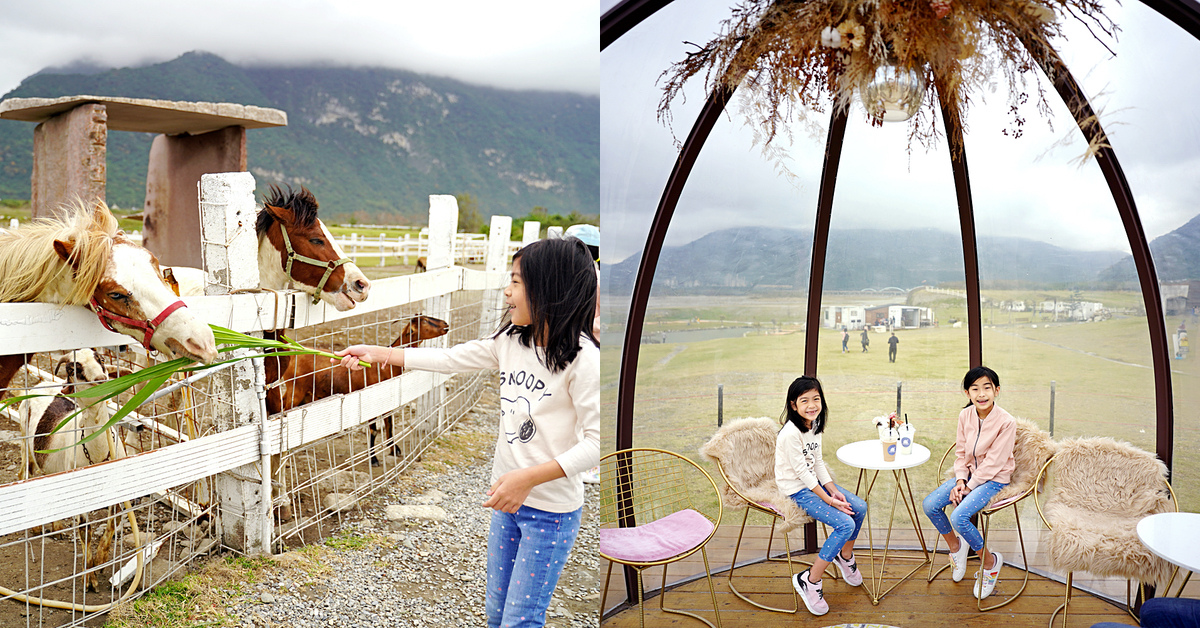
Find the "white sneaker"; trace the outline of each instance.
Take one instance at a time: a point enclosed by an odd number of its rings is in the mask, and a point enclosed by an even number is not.
[[[584,483],[591,484],[600,484],[599,469],[599,465],[591,469],[581,473],[581,477]]]
[[[795,574],[792,578],[792,583],[794,588],[803,600],[805,605],[812,614],[818,616],[826,614],[829,610],[828,604],[823,600],[823,584],[820,582],[814,584],[809,581],[810,570],[806,570],[798,574]]]
[[[848,559],[843,559],[839,552],[835,557],[833,562],[837,565],[842,577],[846,583],[851,586],[860,586],[863,581],[862,576],[857,567],[854,554]]]
[[[976,598],[981,600],[987,598],[993,591],[998,579],[998,575],[1003,565],[1003,556],[998,552],[992,552],[994,563],[993,569],[988,569],[981,567],[980,571],[976,573],[976,579],[973,592]]]
[[[954,552],[950,552],[949,557],[952,568],[952,580],[959,583],[965,575],[967,566],[966,565],[970,552],[970,547],[962,537],[956,533],[960,546],[958,550]]]

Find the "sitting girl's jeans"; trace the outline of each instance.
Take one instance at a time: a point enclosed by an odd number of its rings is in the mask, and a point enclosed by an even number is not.
[[[790,496],[793,501],[813,518],[831,527],[826,540],[818,554],[819,558],[830,563],[845,544],[852,539],[856,539],[867,512],[866,502],[841,486],[835,484],[838,490],[842,492],[854,513],[852,517],[826,503],[813,490],[805,489]],[[822,485],[815,489],[830,494]]]
[[[1007,485],[992,481],[988,481],[970,491],[954,509],[948,519],[944,512],[944,508],[951,504],[950,494],[956,483],[957,479],[949,479],[926,497],[923,503],[923,509],[939,533],[944,535],[954,530],[964,539],[973,551],[981,549],[984,544],[982,535],[969,519],[985,507],[997,493]]]
[[[522,505],[515,514],[493,510],[488,542],[486,611],[489,628],[525,628],[545,625],[546,611],[570,550],[580,529],[581,509],[566,513],[553,513]]]

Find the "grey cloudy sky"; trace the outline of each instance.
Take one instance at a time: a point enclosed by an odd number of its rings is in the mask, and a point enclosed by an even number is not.
[[[87,59],[102,65],[120,67],[166,61],[195,49],[214,53],[235,64],[283,65],[322,64],[389,67],[450,77],[472,83],[504,88],[562,90],[596,95],[599,90],[599,7],[594,0],[459,0],[451,2],[368,0],[212,0],[200,3],[171,0],[109,0],[99,3],[82,0],[0,0],[0,95],[12,90],[26,77],[46,67]]]
[[[1200,212],[1200,115],[1193,103],[1200,102],[1200,73],[1179,69],[1200,66],[1200,42],[1136,0],[1107,9],[1122,29],[1111,55],[1076,24],[1068,23],[1066,40],[1057,43],[1061,54],[1097,109],[1134,192],[1145,230],[1151,239],[1178,228]],[[1078,165],[1086,144],[1058,96],[1044,79],[1053,116],[1049,124],[1030,106],[1024,107],[1024,136],[1017,141],[1002,132],[1011,125],[1004,85],[975,94],[967,119],[967,153],[979,235],[1028,237],[1075,249],[1128,251],[1127,239],[1106,184],[1094,161]],[[651,218],[677,154],[671,132],[653,119],[661,91],[654,84],[662,71],[692,48],[683,42],[706,43],[729,12],[730,0],[693,0],[671,4],[601,53],[602,121],[601,164],[605,262],[615,262],[641,250]],[[738,225],[812,229],[824,147],[824,128],[814,135],[798,132],[787,165],[798,177],[788,182],[751,143],[751,134],[734,105],[715,128],[684,191],[666,245],[681,245],[713,231]],[[881,128],[869,128],[857,104],[851,113],[835,198],[832,228],[933,229],[958,232],[955,195],[945,143],[932,152],[917,144],[907,153],[907,123],[887,123]],[[686,91],[688,101],[673,108],[675,138],[684,139],[705,98],[700,80],[693,80]],[[829,114],[812,116],[825,125]]]

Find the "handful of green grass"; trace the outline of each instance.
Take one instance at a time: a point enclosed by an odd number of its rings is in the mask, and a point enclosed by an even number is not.
[[[117,409],[104,425],[70,446],[38,453],[50,453],[85,443],[99,436],[126,417],[143,403],[176,373],[203,371],[238,361],[268,356],[315,355],[338,360],[342,359],[330,352],[307,348],[284,336],[282,341],[254,337],[219,326],[210,324],[220,353],[226,353],[240,349],[247,349],[256,352],[208,364],[200,364],[189,358],[178,358],[144,368],[134,372],[93,386],[85,390],[60,395],[79,399],[81,407],[58,424],[51,433],[56,432],[81,412],[97,404],[104,403],[140,384],[146,384]],[[53,396],[46,393],[33,393],[0,400],[0,410],[31,398]],[[371,364],[360,360],[360,365],[368,368]],[[83,400],[92,400],[84,406]]]

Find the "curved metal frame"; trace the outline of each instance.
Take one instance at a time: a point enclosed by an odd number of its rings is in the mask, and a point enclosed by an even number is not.
[[[652,282],[662,244],[684,185],[710,131],[734,92],[728,87],[712,91],[682,148],[658,204],[637,273],[628,316],[618,383],[616,441],[618,449],[632,448],[633,418],[639,343]],[[1129,239],[1146,306],[1156,387],[1156,453],[1166,463],[1169,474],[1173,467],[1173,402],[1166,328],[1153,260],[1129,185],[1111,147],[1102,149],[1097,159],[1108,184]],[[1025,43],[1071,111],[1088,141],[1104,135],[1099,125],[1082,123],[1093,113],[1088,100],[1056,54]],[[674,0],[624,0],[605,12],[601,20],[601,50]],[[1195,0],[1142,0],[1146,5],[1200,40],[1200,3]],[[977,248],[973,235],[969,240],[966,227],[971,226],[969,182],[962,151],[951,151],[963,231],[965,271]],[[827,145],[820,206],[831,202],[837,167],[828,167],[832,149],[840,155],[840,139]],[[982,325],[978,312],[967,319],[972,366],[981,363]],[[980,308],[977,271],[967,274],[968,307]],[[805,373],[815,374],[817,346],[806,332]],[[812,269],[824,268],[825,244],[814,239]],[[821,295],[810,280],[808,312],[819,312]],[[961,141],[961,127],[955,119],[946,125],[950,141]],[[831,121],[831,139],[838,120],[836,114]],[[817,227],[820,231],[822,216],[819,208]],[[806,540],[816,537],[806,533]]]
[[[1061,610],[1063,616],[1063,627],[1066,628],[1068,614],[1067,609],[1071,598],[1073,571],[1069,571],[1067,575],[1064,602],[1054,610],[1048,623],[1049,628],[1053,628],[1055,618]],[[1127,578],[1126,611],[1132,618],[1141,622],[1134,610],[1135,603],[1140,604],[1145,598],[1145,583],[1139,583],[1136,601],[1132,598],[1130,587],[1130,579]],[[1057,457],[1055,454],[1041,468],[1034,483],[1034,487],[1042,485],[1045,474]],[[1046,518],[1040,502],[1035,494],[1034,503],[1042,522],[1048,530],[1053,530],[1053,526]],[[1170,495],[1171,502],[1178,513],[1178,500],[1169,480],[1163,480]],[[1168,590],[1179,570],[1175,568],[1166,586]]]
[[[617,457],[617,477],[627,477],[631,470],[622,467],[632,464],[628,461],[632,454],[639,452],[651,452],[672,456],[687,463],[708,480],[717,499],[717,516],[713,524],[713,529],[702,543],[689,550],[662,560],[643,562],[622,560],[608,555],[597,549],[598,554],[609,561],[609,565],[602,594],[601,609],[605,607],[613,564],[619,564],[636,571],[637,593],[637,605],[640,611],[641,627],[645,626],[644,590],[642,582],[642,571],[650,567],[663,566],[663,576],[659,592],[660,610],[665,613],[684,615],[696,619],[713,628],[713,624],[701,616],[682,610],[666,608],[665,603],[667,570],[666,565],[686,558],[699,551],[702,555],[716,619],[716,628],[721,628],[721,621],[706,550],[706,546],[719,528],[723,513],[723,507],[719,498],[719,490],[715,481],[705,470],[687,457],[672,451],[654,448],[631,448],[613,452],[603,457],[601,463],[610,458]],[[631,491],[621,490],[617,494],[626,494]],[[621,520],[621,527],[629,527]]]
[[[1020,501],[1034,493],[1039,484],[1036,480],[1031,487],[1018,495],[1012,496],[998,503],[993,503],[980,510],[979,514],[982,518],[982,534],[986,548],[991,516],[1011,506],[1013,509],[1024,566],[1025,575],[1020,589],[1011,596],[1000,603],[984,607],[982,599],[977,599],[977,607],[982,612],[993,610],[1009,604],[1022,594],[1027,585],[1029,577],[1029,565],[1027,551],[1024,544],[1018,505]],[[951,444],[940,460],[938,470],[938,477],[942,476],[946,459],[955,448],[955,444]],[[950,562],[935,571],[931,560],[928,582],[932,582],[940,573],[950,566]],[[935,539],[933,554],[935,554],[942,535],[938,534]]]

